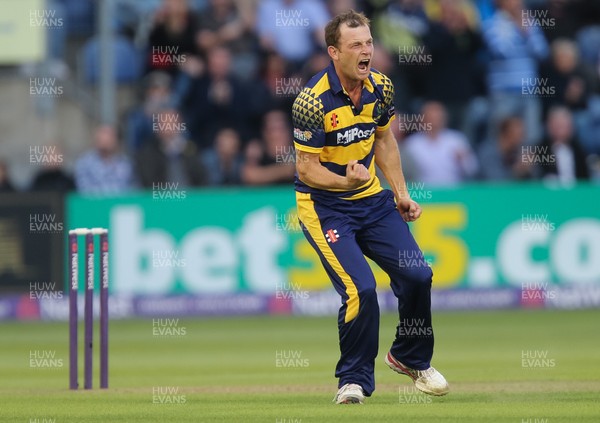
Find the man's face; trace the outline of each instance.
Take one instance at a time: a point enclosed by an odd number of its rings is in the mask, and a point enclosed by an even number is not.
[[[552,113],[548,119],[547,128],[549,134],[553,141],[564,142],[568,142],[571,138],[573,134],[573,124],[571,116],[568,112],[564,111],[559,111]]]
[[[337,47],[330,47],[330,55],[345,78],[356,81],[366,79],[370,73],[371,61],[373,54],[373,41],[369,27],[365,25],[351,28],[344,24],[340,26],[340,38]]]

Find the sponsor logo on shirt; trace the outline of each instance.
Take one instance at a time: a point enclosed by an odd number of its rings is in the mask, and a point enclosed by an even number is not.
[[[302,131],[301,129],[295,128],[294,129],[294,138],[301,141],[308,142],[312,137],[312,133],[309,131]]]
[[[341,144],[345,145],[353,142],[357,139],[367,139],[375,132],[375,128],[367,130],[362,130],[355,127],[339,133],[337,135],[337,145]]]

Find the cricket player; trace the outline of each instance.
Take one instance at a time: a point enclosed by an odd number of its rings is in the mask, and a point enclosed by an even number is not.
[[[432,273],[405,222],[415,221],[421,214],[420,206],[410,199],[403,175],[398,147],[390,126],[395,115],[393,106],[394,88],[389,78],[371,67],[373,43],[368,20],[362,13],[347,11],[333,18],[326,26],[325,37],[331,62],[328,67],[313,77],[298,95],[293,106],[294,141],[296,150],[296,192],[298,216],[306,237],[319,256],[325,269],[341,299],[338,322],[341,355],[334,374],[339,380],[338,391],[334,400],[337,404],[360,403],[375,390],[374,373],[375,359],[378,353],[379,313],[375,278],[365,258],[370,257],[390,276],[392,289],[397,299],[400,320],[393,343],[384,360],[392,370],[410,377],[418,389],[430,395],[445,395],[449,389],[446,379],[430,365],[434,343],[431,321],[431,294]],[[382,189],[375,168],[377,164],[391,187],[391,191]]]

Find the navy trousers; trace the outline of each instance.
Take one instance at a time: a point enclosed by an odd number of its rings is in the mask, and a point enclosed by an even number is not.
[[[356,200],[333,199],[315,194],[297,193],[298,216],[306,237],[318,254],[325,269],[342,301],[338,316],[339,341],[341,355],[336,367],[335,375],[339,380],[340,387],[347,383],[355,383],[361,386],[367,397],[375,390],[374,368],[378,350],[380,320],[375,278],[365,256],[373,260],[389,275],[393,292],[398,300],[399,324],[390,350],[393,356],[411,368],[422,370],[429,368],[433,352],[434,340],[431,322],[431,295],[432,272],[408,228],[396,208],[393,193],[387,189],[373,196]]]

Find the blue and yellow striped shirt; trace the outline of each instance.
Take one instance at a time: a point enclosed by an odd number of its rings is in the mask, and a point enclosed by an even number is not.
[[[372,68],[368,78],[364,80],[359,107],[355,107],[346,91],[342,86],[332,62],[328,67],[313,77],[298,95],[295,100],[292,111],[295,148],[300,151],[319,154],[321,164],[338,175],[345,176],[347,163],[351,160],[357,160],[369,170],[371,179],[356,190],[348,191],[331,189],[324,190],[311,187],[299,180],[298,174],[294,183],[298,192],[331,195],[345,199],[357,199],[376,194],[382,190],[380,183],[375,171],[374,148],[375,133],[387,129],[394,117],[394,108],[393,103],[394,89],[390,79]]]

